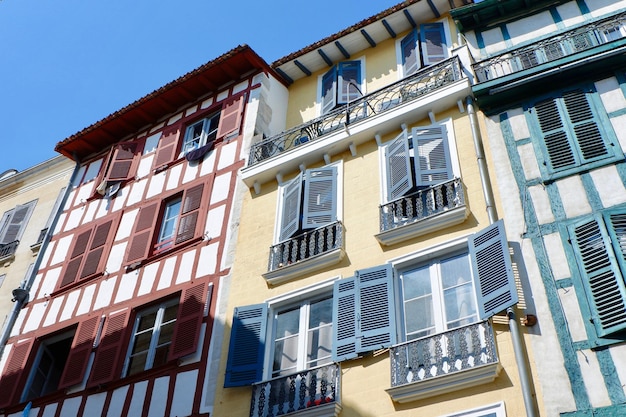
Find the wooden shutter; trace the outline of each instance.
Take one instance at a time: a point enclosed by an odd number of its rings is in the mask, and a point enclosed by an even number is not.
[[[419,50],[417,40],[417,30],[412,30],[407,36],[402,39],[400,43],[401,53],[401,58],[403,70],[403,74],[405,77],[414,73],[420,68]]]
[[[155,229],[157,219],[159,214],[160,202],[154,202],[146,206],[141,207],[134,226],[133,233],[129,241],[125,261],[127,263],[133,263],[141,260],[145,258],[149,255],[152,242],[152,234]]]
[[[80,271],[83,259],[90,241],[93,228],[90,228],[79,233],[73,242],[72,250],[70,253],[69,261],[64,269],[60,287],[67,285],[76,281]]]
[[[92,351],[94,342],[101,320],[101,316],[97,315],[89,318],[79,323],[78,327],[75,334],[70,351],[67,359],[65,368],[59,382],[58,388],[61,389],[81,383],[88,365],[90,355]]]
[[[445,126],[436,126],[425,128],[414,128],[412,131],[412,137],[414,152],[414,161],[416,173],[416,182],[418,186],[425,186],[434,185],[448,180],[452,178],[451,160],[446,131]]]
[[[177,229],[175,242],[176,244],[184,242],[191,239],[197,235],[196,231],[199,214],[201,211],[203,192],[206,184],[202,183],[185,190],[182,198],[181,211]]]
[[[592,318],[597,334],[601,337],[626,328],[626,288],[615,255],[619,256],[623,261],[625,254],[625,249],[621,246],[619,237],[624,237],[625,215],[615,212],[608,212],[605,217],[606,225],[596,219],[581,221],[569,227],[570,238],[576,253],[580,270],[583,277],[583,285],[591,308]],[[612,250],[611,237],[614,239],[616,250]],[[610,231],[610,236],[607,232],[607,227]]]
[[[302,174],[298,174],[294,179],[282,187],[283,191],[280,218],[280,235],[279,240],[282,241],[289,239],[299,229],[300,221],[302,187]]]
[[[108,316],[105,322],[100,342],[97,348],[89,380],[86,386],[91,387],[109,382],[118,376],[120,366],[123,362],[122,353],[122,347],[125,346],[129,314],[129,310],[127,309],[122,311],[113,313]]]
[[[81,279],[103,271],[102,260],[107,243],[110,243],[113,237],[114,228],[113,226],[114,220],[111,219],[103,223],[96,225],[94,231],[88,251],[85,256],[85,260],[80,273],[79,278]]]
[[[574,166],[577,162],[573,149],[562,121],[563,116],[560,111],[556,99],[550,99],[536,103],[534,107],[540,128],[542,132],[550,166],[554,170]]]
[[[267,321],[268,308],[266,304],[253,305],[235,308],[230,338],[230,342],[224,387],[246,386],[261,380],[263,375],[263,364],[265,349],[265,337]]]
[[[338,80],[337,84],[338,94],[338,104],[344,104],[355,100],[362,96],[361,85],[361,65],[360,61],[346,61],[338,64]]]
[[[322,89],[321,93],[322,107],[322,114],[327,113],[336,107],[337,103],[337,69],[335,66],[322,76],[322,81],[321,85]]]
[[[32,209],[36,202],[32,202],[25,205],[18,205],[14,208],[4,229],[0,238],[0,244],[7,244],[20,239],[28,221]]]
[[[337,362],[350,359],[357,357],[356,346],[357,342],[356,335],[356,329],[357,305],[358,301],[356,280],[354,276],[349,278],[341,279],[334,282],[333,303],[333,331],[332,358],[334,362]]]
[[[407,131],[403,130],[401,134],[385,146],[384,150],[387,172],[387,200],[392,201],[406,194],[413,186],[413,181],[411,173],[409,147],[407,135]]]
[[[135,142],[125,142],[115,145],[113,154],[106,178],[109,181],[122,181],[131,178],[134,174],[134,164],[137,153],[138,144]]]
[[[178,127],[174,128],[165,129],[159,141],[159,145],[156,151],[153,168],[157,169],[169,163],[175,159],[178,141]]]
[[[420,25],[420,32],[421,50],[423,57],[424,65],[430,65],[444,60],[448,55],[444,26],[442,22],[434,22]]]
[[[234,132],[238,132],[240,128],[242,119],[242,115],[245,102],[246,94],[242,94],[232,98],[224,104],[221,113],[217,133],[217,137],[223,137]]]
[[[484,320],[507,308],[512,306],[518,302],[518,296],[504,226],[504,220],[500,220],[471,236],[469,240],[469,249],[478,301],[478,306],[480,319]]]
[[[581,159],[584,163],[599,159],[608,155],[608,149],[603,139],[589,102],[589,95],[580,90],[563,93],[563,100],[580,152]]]
[[[315,228],[337,221],[337,166],[326,167],[306,170],[304,190],[303,224],[303,228]]]
[[[183,290],[180,303],[178,309],[175,328],[173,333],[171,346],[168,360],[174,360],[193,353],[197,350],[199,336],[204,315],[205,305],[205,301],[207,298],[207,286],[205,282],[200,282],[188,287]],[[208,298],[210,301],[210,291]]]
[[[2,375],[0,379],[0,409],[5,408],[13,404],[20,402],[20,394],[22,376],[25,371],[30,352],[33,345],[34,339],[29,339],[16,345],[12,348]]]
[[[391,265],[387,264],[357,271],[355,275],[358,288],[357,329],[357,339],[356,352],[360,353],[391,346],[396,343],[396,336],[393,289],[393,273]]]

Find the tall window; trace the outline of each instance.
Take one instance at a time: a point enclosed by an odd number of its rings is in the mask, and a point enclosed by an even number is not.
[[[399,46],[403,76],[407,76],[412,74],[422,67],[431,65],[439,62],[445,59],[449,56],[444,24],[440,22],[421,24],[418,28],[413,30],[401,40]]]
[[[363,90],[362,86],[361,61],[346,61],[339,63],[322,76],[321,85],[322,109],[322,114],[327,113],[339,105],[347,103],[355,100],[362,96]]]
[[[156,251],[164,250],[173,246],[175,234],[180,213],[182,198],[178,197],[166,203],[164,209],[160,230],[156,246]]]
[[[183,153],[186,154],[191,151],[211,143],[217,136],[219,122],[220,116],[220,112],[218,112],[187,127],[182,148]]]

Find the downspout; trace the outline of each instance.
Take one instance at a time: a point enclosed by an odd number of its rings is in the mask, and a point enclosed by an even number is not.
[[[38,271],[49,242],[64,206],[70,193],[78,171],[80,167],[80,163],[77,157],[75,157],[76,163],[71,177],[52,220],[42,241],[39,251],[30,271],[22,282],[19,288],[13,290],[13,299],[14,303],[5,325],[0,336],[0,358],[2,358],[7,341],[18,317],[20,311],[29,300],[29,292],[31,289]]]
[[[536,408],[530,381],[530,373],[528,369],[526,355],[522,343],[521,334],[515,313],[512,307],[508,307],[507,312],[508,322],[522,391],[527,417],[536,417]],[[467,108],[479,171],[489,221],[490,225],[497,221],[493,193],[483,146],[482,137],[478,126],[478,122],[474,107],[474,101],[472,96],[467,96],[466,101]]]

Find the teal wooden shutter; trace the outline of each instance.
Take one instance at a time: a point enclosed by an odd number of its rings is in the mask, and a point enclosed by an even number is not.
[[[417,71],[420,67],[419,50],[417,42],[417,30],[412,30],[407,36],[402,39],[400,43],[403,74],[405,77],[412,74]]]
[[[337,217],[337,166],[326,167],[306,170],[304,190],[303,228],[316,228],[336,221]]]
[[[412,133],[412,138],[414,153],[414,160],[416,175],[416,185],[421,186],[429,186],[444,182],[452,178],[452,171],[450,153],[445,126],[433,126],[424,128],[413,128]]]
[[[478,302],[478,307],[480,319],[484,320],[507,308],[512,306],[518,302],[518,297],[503,221],[500,220],[470,237],[469,242],[469,248]]]
[[[563,99],[571,124],[572,129],[578,145],[582,162],[584,163],[599,159],[608,155],[608,150],[600,132],[597,122],[589,102],[590,96],[579,89],[564,94]]]
[[[337,362],[350,359],[357,357],[356,348],[356,322],[357,294],[356,281],[355,276],[335,281],[334,285],[333,300],[333,331],[332,358],[334,362]]]
[[[388,264],[356,271],[355,276],[358,289],[357,318],[357,339],[356,352],[360,353],[391,346],[396,343],[396,336],[393,287],[393,271],[391,265]]]
[[[423,57],[424,65],[430,65],[441,61],[447,58],[448,54],[445,35],[444,26],[440,21],[435,23],[429,23],[420,25],[420,33],[421,49]]]
[[[406,194],[413,186],[413,181],[411,173],[410,159],[407,133],[406,128],[401,134],[384,147],[384,151],[387,170],[387,200],[392,201]]]
[[[550,99],[536,103],[534,108],[543,137],[547,152],[549,167],[553,170],[575,166],[576,160],[573,149],[562,121],[563,116],[557,104],[557,99]]]
[[[282,241],[289,239],[299,228],[300,222],[302,187],[302,174],[299,174],[298,176],[283,186],[283,190],[280,223],[280,229],[279,240]]]
[[[337,103],[337,71],[336,67],[334,67],[322,76],[322,89],[321,93],[322,107],[322,114],[328,113],[330,110],[334,109]]]
[[[266,303],[235,308],[232,326],[224,387],[234,387],[250,385],[261,380],[263,375],[263,363],[265,348],[265,337],[267,322],[268,308]]]
[[[604,336],[626,328],[626,288],[615,257],[616,253],[621,257],[622,266],[626,249],[619,244],[619,238],[624,236],[625,215],[617,213],[607,213],[605,218],[610,234],[608,233],[604,223],[595,219],[578,222],[570,226],[569,230],[570,238],[576,253],[584,289],[591,308],[592,320],[596,329],[598,336]],[[611,238],[616,244],[616,252],[611,249]]]
[[[355,100],[362,96],[361,81],[361,65],[360,61],[346,61],[338,64],[338,80],[337,84],[338,94],[338,104],[344,104]]]

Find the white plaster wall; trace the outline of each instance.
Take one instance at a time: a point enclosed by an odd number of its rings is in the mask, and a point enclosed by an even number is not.
[[[609,351],[615,366],[615,368],[623,388],[626,388],[626,345],[622,344],[618,345],[610,346]]]
[[[68,251],[74,237],[73,233],[58,240],[52,258],[50,266],[56,265],[61,263],[69,256]]]
[[[541,177],[541,174],[538,163],[537,156],[531,143],[526,144],[518,146],[517,149],[519,154],[520,160],[524,174],[526,180],[531,180],[536,179]]]
[[[556,181],[556,183],[565,213],[568,218],[572,218],[591,213],[592,209],[588,201],[586,192],[581,179],[579,176],[570,176]]]
[[[214,243],[209,245],[202,247],[200,255],[200,260],[196,272],[196,278],[197,278],[215,273],[216,269],[217,259],[217,252],[219,245],[218,243]]]
[[[48,270],[42,278],[40,287],[37,294],[37,299],[43,298],[47,296],[53,292],[58,282],[61,271],[61,267],[53,269]]]
[[[154,382],[151,399],[149,410],[149,416],[163,416],[167,404],[168,394],[169,381],[169,377],[163,377],[157,378]]]
[[[230,189],[231,172],[227,172],[223,174],[215,177],[210,201],[212,205],[216,203],[224,200],[228,197]]]
[[[117,389],[112,393],[109,408],[106,417],[122,417],[122,413],[124,404],[127,394],[128,390],[128,386],[124,386]]]
[[[138,213],[139,209],[135,209],[127,212],[124,212],[120,221],[115,239],[116,242],[127,238],[130,236],[135,220]]]
[[[120,285],[115,298],[114,302],[119,303],[131,299],[134,293],[137,284],[138,276],[137,271],[133,271],[122,275],[120,281]]]
[[[131,188],[127,202],[127,205],[130,206],[135,204],[142,200],[148,180],[146,179],[142,179],[132,184]]]
[[[551,208],[550,198],[545,189],[542,185],[537,185],[528,188],[537,217],[539,224],[545,224],[553,222],[555,219],[553,214]]]
[[[169,287],[171,284],[176,263],[178,257],[168,257],[164,262],[163,268],[159,277],[159,281],[157,285],[157,290],[160,290]]]
[[[146,200],[162,193],[164,189],[164,185],[166,177],[167,171],[164,171],[160,173],[152,176],[149,180],[149,184],[148,189],[146,195]]]
[[[622,152],[626,152],[626,114],[615,117],[612,117],[610,120],[612,126],[617,137],[622,150]]]
[[[622,91],[616,78],[614,77],[595,82],[595,87],[601,99],[603,105],[607,112],[609,113],[626,108],[626,99]]]
[[[70,213],[69,211],[69,213],[65,227],[65,230],[70,230],[76,228],[80,223],[81,225],[81,220],[84,214],[85,208],[84,206],[73,209]]]
[[[111,274],[119,271],[122,267],[126,247],[128,242],[126,242],[112,246],[109,256],[106,263],[105,269],[106,273]]]
[[[196,254],[196,249],[194,249],[184,253],[181,260],[178,271],[176,275],[176,284],[187,282],[191,280],[191,274]]]
[[[60,317],[60,321],[64,321],[69,319],[73,317],[73,313],[76,308],[80,294],[80,290],[79,289],[72,291],[68,294],[67,299]]]
[[[488,55],[496,54],[506,48],[506,43],[504,40],[502,32],[500,28],[493,28],[495,29],[488,30],[481,33],[485,46],[485,50]]]
[[[75,397],[73,398],[66,398],[63,403],[61,410],[60,417],[77,417],[79,408],[82,402],[82,397]]]
[[[221,151],[220,157],[217,168],[219,170],[227,167],[231,165],[235,162],[236,151],[238,142],[234,141],[229,143],[222,146]]]
[[[43,417],[53,417],[57,414],[56,413],[58,407],[58,403],[51,403],[53,404],[46,405],[44,410]]]
[[[513,45],[517,45],[532,41],[545,36],[550,35],[557,31],[557,27],[551,15],[548,11],[546,11],[507,24],[507,28]]]
[[[603,407],[611,405],[611,401],[604,383],[602,373],[595,353],[590,350],[582,350],[576,352],[583,379],[592,407]]]
[[[622,181],[621,181],[615,165],[611,165],[592,171],[590,174],[596,189],[602,202],[602,206],[606,208],[626,202],[626,189]]]
[[[562,22],[566,27],[570,27],[584,23],[584,19],[576,2],[572,1],[556,7],[558,13],[562,20]]]
[[[516,141],[522,139],[526,139],[530,137],[530,131],[529,131],[525,113],[522,108],[510,109],[512,110],[507,111],[507,118],[511,127],[513,136]]]
[[[150,293],[153,287],[156,278],[156,274],[160,264],[160,262],[155,262],[144,267],[141,275],[140,286],[138,290],[138,296],[144,295]]]
[[[196,383],[198,374],[197,370],[176,374],[176,379],[170,415],[171,417],[186,416],[191,415],[192,411],[192,407],[194,400],[194,395],[196,392]]]
[[[215,165],[216,161],[216,151],[212,151],[205,155],[202,163],[200,169],[200,176],[204,177],[205,176],[213,172],[214,170]]]
[[[49,309],[46,314],[46,317],[43,324],[44,327],[49,326],[57,322],[58,317],[62,304],[65,299],[65,295],[60,295],[53,299]]]
[[[39,328],[42,322],[45,311],[47,307],[47,303],[36,303],[30,307],[30,312],[22,330],[22,333],[27,333],[27,332],[35,330]]]
[[[189,162],[183,163],[185,170],[184,168],[183,184],[186,184],[194,180],[198,177],[199,168],[200,164],[196,161],[192,162]]]
[[[76,310],[76,315],[80,315],[85,314],[90,311],[92,302],[96,287],[94,283],[84,288],[77,311]]]
[[[609,13],[614,12],[626,7],[626,1],[622,0],[595,0],[591,1],[587,1],[586,3],[590,9],[591,15],[595,17],[602,16]]]
[[[183,166],[182,164],[178,164],[171,168],[169,171],[168,182],[167,180],[166,188],[167,190],[171,190],[177,188],[179,185],[182,172]]]
[[[147,381],[142,381],[135,384],[128,412],[128,416],[141,416],[143,412],[143,406],[145,399],[147,387]]]
[[[102,412],[107,395],[107,392],[98,393],[88,396],[85,406],[85,410],[84,415],[89,416],[100,416]]]
[[[224,218],[226,206],[225,205],[221,205],[214,208],[209,211],[207,217],[205,230],[209,238],[215,238],[220,236],[223,225]]]
[[[562,309],[563,309],[567,322],[568,329],[571,337],[574,342],[579,342],[587,340],[587,336],[579,303],[574,287],[559,288],[558,293]]]
[[[554,279],[557,280],[571,277],[571,272],[569,268],[566,256],[559,233],[552,233],[543,236],[544,244],[547,253]]]
[[[111,302],[113,296],[113,292],[118,278],[114,277],[113,278],[105,279],[100,280],[96,297],[93,309],[96,310],[108,306]]]

